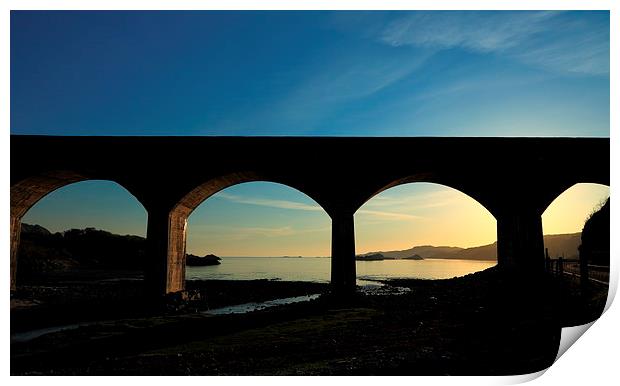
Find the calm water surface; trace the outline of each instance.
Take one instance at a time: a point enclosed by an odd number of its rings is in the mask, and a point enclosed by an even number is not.
[[[330,259],[306,257],[301,258],[261,257],[227,257],[222,259],[222,264],[217,266],[197,267],[187,267],[186,276],[187,280],[208,279],[247,280],[254,279],[278,279],[286,281],[302,281],[329,282],[330,276]],[[447,260],[438,259],[428,259],[420,261],[410,260],[356,261],[358,284],[367,289],[374,290],[373,294],[380,294],[381,284],[371,281],[376,279],[397,278],[413,278],[436,279],[449,278],[466,275],[496,265],[494,261]],[[279,305],[311,300],[317,298],[318,294],[271,300],[259,303],[249,303],[225,307],[204,312],[214,315],[237,313],[244,313]],[[11,334],[11,342],[26,342],[44,335],[60,331],[73,329],[98,323],[97,321],[81,323],[41,329],[19,333]]]
[[[286,281],[301,281],[330,282],[330,258],[303,257],[299,258],[265,257],[223,257],[219,266],[187,267],[186,274],[187,280],[211,279],[244,280],[259,279],[278,279]],[[442,279],[462,276],[497,265],[495,261],[450,260],[445,259],[427,259],[423,260],[356,261],[357,275],[358,279],[365,280],[396,278]]]

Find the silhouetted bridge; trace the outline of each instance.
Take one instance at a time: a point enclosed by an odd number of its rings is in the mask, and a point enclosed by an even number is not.
[[[587,182],[610,185],[610,143],[608,138],[396,138],[224,137],[69,137],[11,136],[11,248],[11,286],[14,290],[21,218],[37,201],[55,189],[74,182],[93,179],[114,181],[124,187],[138,199],[148,212],[147,240],[148,250],[147,282],[154,294],[160,295],[183,290],[185,285],[185,253],[187,218],[198,205],[213,194],[232,185],[252,181],[276,182],[295,188],[315,200],[332,219],[332,241],[331,280],[334,291],[352,291],[355,287],[355,257],[354,214],[359,207],[379,192],[404,183],[417,182],[439,183],[459,190],[475,199],[492,213],[497,220],[498,266],[530,276],[545,270],[541,214],[558,195],[576,183]]]

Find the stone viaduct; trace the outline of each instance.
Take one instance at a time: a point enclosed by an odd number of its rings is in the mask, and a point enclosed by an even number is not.
[[[12,135],[10,146],[10,217],[11,288],[14,289],[21,218],[36,202],[50,192],[67,184],[89,179],[110,180],[119,183],[138,199],[148,212],[147,239],[149,262],[145,272],[149,289],[156,296],[182,291],[185,285],[185,251],[187,218],[198,205],[213,194],[234,184],[252,181],[277,182],[299,190],[314,199],[332,219],[331,278],[333,290],[344,293],[355,290],[355,257],[354,214],[359,207],[379,192],[401,184],[413,182],[433,182],[455,188],[475,199],[492,213],[497,220],[498,264],[501,268],[525,275],[534,275],[544,269],[543,237],[541,215],[550,203],[562,192],[576,183],[589,182],[610,185],[610,138],[472,138],[428,137],[389,138],[377,137],[101,137],[25,136]]]

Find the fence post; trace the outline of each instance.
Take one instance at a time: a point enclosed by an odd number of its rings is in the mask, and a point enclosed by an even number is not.
[[[581,287],[582,295],[587,293],[588,287],[589,275],[588,262],[587,255],[585,254],[580,250],[579,262],[580,264],[580,283]]]

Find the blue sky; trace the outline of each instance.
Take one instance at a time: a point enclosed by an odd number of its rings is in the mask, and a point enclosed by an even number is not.
[[[11,12],[11,132],[15,134],[101,135],[453,135],[466,136],[493,135],[609,136],[609,12],[510,12],[506,11],[360,12],[45,12]]]
[[[357,136],[609,136],[610,123],[609,36],[609,13],[580,11],[526,12],[495,11],[369,12],[146,12],[11,12],[11,134],[78,135],[272,135]],[[234,186],[204,202],[190,218],[189,251],[202,254],[212,252],[225,255],[326,254],[329,249],[329,218],[301,193],[279,185],[257,183]],[[439,198],[454,195],[448,188],[415,184],[387,190],[384,197],[369,202],[356,217],[358,245],[363,249],[405,247],[420,242],[466,246],[495,241],[493,220],[477,203],[463,199],[445,200],[446,205],[431,207]],[[47,196],[25,216],[24,222],[39,223],[54,230],[93,226],[117,232],[145,235],[147,213],[123,188],[111,183],[95,181],[70,185]],[[456,230],[450,233],[439,221],[459,201],[463,229],[484,229],[478,236]],[[583,207],[591,207],[609,192],[593,188],[578,195]],[[579,229],[578,218],[562,229]],[[442,232],[430,232],[429,218]]]

